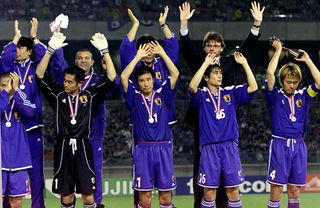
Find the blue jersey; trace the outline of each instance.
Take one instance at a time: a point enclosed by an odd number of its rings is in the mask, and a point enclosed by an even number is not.
[[[277,137],[290,138],[303,138],[307,129],[308,113],[312,98],[319,92],[314,83],[307,88],[306,87],[300,90],[296,90],[293,96],[289,98],[285,94],[282,89],[278,90],[275,86],[271,91],[266,90],[267,100],[268,107],[271,115],[272,123],[272,134]],[[266,88],[267,90],[267,82],[265,82]]]
[[[124,93],[124,97],[129,110],[132,121],[133,127],[133,136],[135,143],[144,142],[154,142],[171,141],[171,129],[168,124],[169,118],[169,109],[172,103],[174,96],[174,91],[170,87],[170,79],[168,79],[163,83],[162,87],[153,92],[152,99],[146,98],[140,91],[136,90],[133,83],[129,80],[128,90],[127,93]]]
[[[26,99],[26,96],[19,88],[9,100],[8,98],[8,93],[4,92],[4,90],[0,92],[0,100],[1,106],[5,106],[5,114],[4,111],[1,115],[1,136],[2,166],[2,170],[10,171],[14,171],[26,169],[31,168],[32,166],[30,149],[29,148],[29,141],[26,133],[25,124],[27,120],[31,118],[34,114],[36,110],[35,105],[30,103],[30,101]]]
[[[20,79],[19,85],[21,90],[25,93],[30,101],[36,105],[36,111],[33,117],[29,119],[26,123],[26,127],[27,131],[40,127],[43,127],[42,108],[42,101],[40,92],[36,84],[35,78],[36,76],[36,68],[39,63],[44,55],[46,50],[46,46],[40,42],[34,46],[34,51],[36,55],[36,60],[32,61],[29,59],[23,62],[14,61],[16,57],[17,51],[17,46],[11,42],[5,46],[3,51],[1,55],[1,60],[2,66],[1,73],[11,72],[15,72],[19,75]]]
[[[218,93],[211,93],[207,87],[199,88],[196,94],[192,94],[189,90],[188,95],[191,100],[191,104],[199,109],[199,123],[200,141],[200,145],[204,145],[224,142],[228,141],[232,141],[238,143],[239,134],[238,131],[238,125],[237,121],[236,112],[238,106],[243,104],[247,104],[255,95],[256,93],[248,94],[247,90],[248,88],[247,84],[243,85],[221,88],[219,88],[220,94],[220,108],[218,108]],[[220,109],[219,113],[217,113],[217,109]],[[216,103],[217,107],[213,104]],[[220,116],[216,115],[220,113]]]

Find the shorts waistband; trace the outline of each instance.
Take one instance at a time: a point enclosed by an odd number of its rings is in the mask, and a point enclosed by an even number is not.
[[[279,136],[272,134],[272,137],[276,139],[289,140],[293,140],[291,139],[298,140],[304,140],[303,136],[302,138],[287,138]]]
[[[144,141],[139,141],[135,144],[169,144],[172,142],[169,140],[167,141],[152,141],[148,142]]]

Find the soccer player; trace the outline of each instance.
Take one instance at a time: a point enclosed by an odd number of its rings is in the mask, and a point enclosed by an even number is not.
[[[31,155],[29,146],[29,142],[25,127],[25,124],[28,119],[34,115],[36,106],[30,103],[26,96],[18,86],[19,80],[18,74],[13,72],[9,73],[5,73],[0,76],[0,95],[1,117],[1,143],[2,165],[2,196],[9,196],[9,201],[10,207],[18,208],[22,206],[22,198],[30,193],[28,169],[32,168]]]
[[[38,66],[37,69],[38,82],[40,87],[52,108],[56,111],[56,116],[57,124],[56,129],[58,137],[55,145],[54,168],[53,192],[61,194],[61,207],[74,207],[75,200],[74,195],[74,190],[76,185],[76,192],[82,194],[83,202],[85,208],[97,207],[94,201],[94,193],[96,189],[95,175],[93,169],[93,160],[92,147],[89,141],[91,133],[91,118],[97,106],[101,101],[108,90],[113,89],[114,82],[116,75],[114,67],[106,67],[107,75],[97,84],[85,89],[82,88],[85,76],[84,70],[76,66],[65,68],[63,88],[59,85],[54,84],[46,77],[44,77],[45,70],[48,65],[52,53],[57,49],[65,45],[64,41],[66,37],[61,33],[57,33],[52,36],[49,42],[49,46],[47,52]],[[93,45],[98,46],[102,38],[106,41],[104,36],[98,33],[93,36],[91,41]],[[105,53],[108,53],[106,47]]]
[[[103,154],[103,144],[104,136],[106,128],[106,106],[104,101],[117,97],[120,93],[120,88],[119,77],[116,77],[116,83],[113,89],[109,91],[104,97],[104,99],[100,99],[100,103],[98,104],[97,108],[92,116],[92,127],[90,136],[89,140],[92,146],[93,150],[94,165],[94,169],[96,180],[96,190],[94,194],[96,205],[97,203],[97,208],[103,208],[104,206],[102,203],[102,186]],[[85,79],[82,84],[81,89],[83,90],[89,87],[98,83],[102,79],[104,75],[99,74],[95,73],[93,67],[94,61],[92,52],[88,49],[84,48],[77,51],[75,59],[75,65],[83,69],[85,73]],[[62,49],[57,49],[52,55],[49,64],[51,70],[51,74],[55,76],[57,82],[62,84],[63,79],[59,78],[63,72],[68,66],[66,61],[65,61]],[[103,69],[114,67],[110,54],[108,52],[108,43],[104,35],[98,33],[94,35],[95,42],[95,46],[100,52],[103,58]]]
[[[223,39],[222,35],[213,31],[208,32],[203,39],[203,50],[201,53],[197,53],[189,36],[188,21],[193,15],[195,11],[190,9],[190,4],[186,2],[179,7],[180,13],[180,30],[181,52],[189,67],[193,74],[195,74],[202,64],[207,54],[210,53],[215,54],[216,60],[222,68],[225,78],[223,82],[224,86],[235,84],[235,75],[239,65],[235,64],[234,59],[230,56],[223,56],[221,55],[226,46]],[[186,119],[185,119],[187,123],[194,126],[194,143],[195,149],[194,162],[193,179],[194,201],[194,208],[200,208],[201,206],[203,189],[197,185],[197,181],[200,157],[199,142],[199,135],[198,122],[196,119],[198,114],[196,110],[190,105],[187,112]],[[254,21],[249,34],[243,42],[238,50],[241,53],[246,56],[252,51],[260,36],[260,29],[263,18],[264,7],[260,9],[260,4],[254,1],[251,5],[251,9],[250,10]],[[222,186],[218,189],[217,206],[219,208],[226,207],[226,197]]]
[[[239,135],[236,114],[236,110],[240,104],[247,104],[254,95],[254,92],[258,90],[257,83],[245,57],[237,51],[234,55],[235,61],[243,67],[247,77],[247,84],[222,88],[222,73],[223,69],[217,63],[217,58],[214,53],[210,53],[206,56],[205,60],[190,82],[189,87],[189,95],[191,99],[191,104],[198,108],[200,147],[201,154],[199,172],[197,181],[198,185],[204,188],[203,198],[201,204],[201,208],[215,208],[216,191],[223,179],[228,201],[228,208],[238,207],[242,207],[239,192],[239,187],[244,181],[244,176],[240,160],[238,148],[238,139]],[[202,88],[198,88],[202,79],[205,80],[206,86]]]
[[[2,66],[1,73],[9,72],[13,71],[17,73],[19,77],[19,87],[27,96],[30,101],[36,105],[36,111],[33,117],[31,117],[26,121],[25,125],[29,141],[32,163],[32,168],[28,169],[32,193],[31,192],[32,200],[32,208],[44,208],[44,184],[43,161],[43,149],[42,130],[43,124],[41,95],[34,79],[36,75],[36,67],[45,53],[46,47],[39,40],[38,35],[37,37],[38,22],[36,18],[32,18],[31,23],[30,38],[22,36],[19,27],[18,21],[15,21],[15,34],[13,40],[5,46],[1,55],[1,62]],[[36,57],[35,61],[31,61],[30,57],[33,52],[35,53]]]
[[[268,107],[269,108],[272,122],[272,137],[269,148],[268,175],[267,180],[271,185],[270,199],[268,203],[268,208],[279,208],[283,188],[284,184],[288,186],[288,208],[296,208],[300,207],[300,187],[304,185],[306,180],[307,162],[307,149],[303,138],[307,129],[308,113],[312,98],[318,94],[320,87],[320,72],[314,64],[307,53],[302,50],[298,52],[302,54],[301,58],[295,58],[296,61],[303,62],[307,65],[315,82],[308,86],[298,90],[298,87],[302,79],[302,75],[300,67],[296,64],[292,63],[287,63],[280,68],[278,76],[281,87],[279,90],[275,85],[276,79],[275,74],[282,49],[282,43],[276,39],[272,45],[275,49],[275,53],[269,63],[266,75],[266,91]]]
[[[178,70],[158,42],[140,45],[139,49],[133,59],[127,66],[122,73],[120,78],[124,93],[124,97],[130,112],[131,119],[133,126],[134,151],[133,152],[133,188],[139,192],[139,208],[147,208],[151,207],[151,201],[152,191],[154,187],[158,189],[159,193],[159,199],[160,207],[165,208],[172,208],[172,201],[171,190],[175,189],[176,185],[176,180],[174,175],[171,130],[169,123],[169,109],[173,101],[175,87],[179,74]],[[141,65],[134,71],[134,78],[138,86],[137,89],[130,79],[130,77],[138,63],[150,53],[154,55],[158,55],[162,58],[168,69],[170,76],[165,80],[160,88],[154,90],[155,78],[155,71],[150,67],[146,65]]]
[[[124,38],[120,46],[120,51],[121,71],[130,63],[137,53],[137,49],[144,44],[150,44],[155,41],[154,37],[148,34],[144,34],[139,37],[136,42],[136,35],[139,25],[139,21],[134,15],[132,11],[128,8],[128,15],[132,23],[132,26],[128,33]],[[164,35],[164,50],[174,64],[178,64],[179,43],[177,38],[170,28],[166,22],[169,10],[169,6],[166,6],[163,13],[160,13],[159,20],[159,24]],[[155,72],[155,81],[154,85],[155,89],[159,88],[169,75],[169,72],[162,58],[151,53],[145,57],[140,60],[136,65],[135,70],[141,65],[146,65],[152,68]],[[174,103],[172,103],[170,109],[170,115],[169,124],[172,125],[177,122],[176,118],[175,113]],[[134,202],[136,208],[139,200],[138,194],[135,190],[134,197]],[[135,84],[136,87],[138,87],[132,76],[131,79]]]

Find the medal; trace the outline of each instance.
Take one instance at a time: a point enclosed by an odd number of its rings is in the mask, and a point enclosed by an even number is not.
[[[19,88],[22,90],[26,89],[25,88],[25,82],[28,75],[29,69],[30,71],[31,62],[32,61],[30,61],[24,76],[23,81],[22,78],[21,73],[19,67],[17,66],[19,78],[21,84],[20,84]]]
[[[296,117],[294,115],[290,115],[289,117],[292,122],[296,122]]]
[[[71,119],[71,124],[74,125],[75,125],[77,121],[76,120],[74,117]]]
[[[140,94],[142,98],[144,105],[148,114],[148,121],[151,125],[152,124],[155,122],[155,118],[154,120],[152,113],[153,114],[154,99],[155,93],[154,91],[151,98],[151,105],[150,109],[149,106],[144,95],[141,92]]]
[[[72,125],[75,125],[77,122],[75,118],[76,118],[78,109],[79,97],[79,92],[75,98],[75,103],[73,107],[72,102],[72,101],[70,97],[72,96],[68,95],[68,102],[70,113],[70,117],[72,118],[70,122],[71,122]]]
[[[26,89],[25,88],[25,85],[23,84],[22,84],[18,87],[22,90]]]
[[[290,109],[290,113],[289,118],[292,122],[296,122],[297,118],[296,120],[295,113],[295,107],[294,98],[294,94],[292,97],[288,98],[289,105]]]
[[[216,113],[216,119],[220,120],[221,119],[225,118],[225,115],[222,114],[223,109],[221,109],[221,91],[219,86],[218,92],[218,96],[217,101],[218,99],[218,103],[217,105],[209,89],[207,88],[206,88],[212,104],[213,104],[214,108],[214,112]]]
[[[15,104],[15,100],[13,100],[12,104],[11,104],[9,116],[8,117],[7,113],[5,109],[4,114],[6,121],[5,126],[9,128],[10,128],[12,124],[11,123],[10,121],[12,116],[13,109]]]
[[[10,128],[11,127],[11,123],[12,122],[8,121],[5,123],[6,127]]]
[[[153,122],[154,124],[154,118],[153,117],[149,117],[148,122],[152,124]]]

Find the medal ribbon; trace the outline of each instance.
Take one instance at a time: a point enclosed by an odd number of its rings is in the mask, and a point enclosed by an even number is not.
[[[20,67],[16,66],[18,70],[19,75],[19,79],[22,85],[23,84],[24,84],[26,80],[28,73],[30,69],[31,63],[31,61],[30,61],[24,76],[23,81],[22,78],[21,73],[19,68]]]
[[[78,94],[75,99],[75,103],[73,108],[71,97],[70,99],[70,97],[72,96],[68,95],[68,101],[70,112],[70,117],[75,118],[77,114],[78,108],[79,98],[79,94]]]
[[[207,87],[208,96],[209,94],[210,99],[214,106],[214,112],[216,113],[220,113],[221,97],[220,87],[219,86],[218,93],[218,99],[217,97],[218,101],[218,103],[217,105],[209,89]]]
[[[155,92],[153,92],[151,99],[151,106],[150,110],[147,102],[145,97],[141,92],[140,94],[144,103],[144,105],[147,111],[149,118],[153,117],[152,116],[152,113],[154,104],[154,100]]]
[[[289,98],[287,98],[288,100],[289,105],[290,109],[290,116],[295,116],[295,108],[294,95]]]
[[[82,85],[81,90],[87,89],[86,88],[87,86],[90,82],[93,76],[93,72],[92,72],[85,77],[85,81]]]
[[[15,104],[15,100],[14,99],[11,105],[9,116],[9,118],[6,111],[6,109],[4,113],[5,117],[5,118],[7,121],[8,123],[11,119],[13,110]]]

